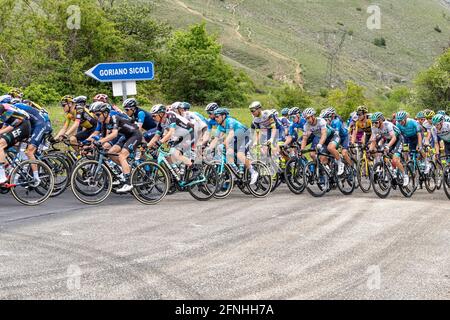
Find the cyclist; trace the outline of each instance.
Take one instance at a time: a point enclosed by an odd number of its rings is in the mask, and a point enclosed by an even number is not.
[[[51,123],[48,120],[43,113],[32,107],[26,104],[22,103],[17,103],[13,106],[25,112],[29,115],[31,130],[31,135],[29,143],[27,147],[26,152],[27,157],[33,160],[36,160],[35,155],[36,151],[43,141],[46,135],[50,134],[52,131]],[[35,177],[37,179],[37,171]]]
[[[281,111],[282,118],[281,116],[280,121],[283,128],[283,135],[285,138],[287,137],[289,132],[289,128],[291,124],[291,122],[289,119],[289,112],[290,108],[283,108]]]
[[[227,157],[227,161],[237,172],[238,170],[234,160],[235,154],[240,164],[242,164],[249,169],[250,175],[251,173],[250,185],[256,184],[259,174],[253,167],[250,162],[246,157],[247,150],[247,146],[249,142],[249,135],[248,128],[237,120],[229,116],[229,111],[225,108],[217,108],[214,112],[218,126],[216,135],[209,147],[210,149],[214,149],[219,141],[224,141]]]
[[[152,117],[151,113],[146,111],[139,107],[138,101],[134,98],[128,98],[123,103],[123,107],[127,115],[138,125],[139,129],[143,132],[147,132],[151,130],[156,130],[157,124]]]
[[[415,150],[419,152],[426,158],[424,153],[422,153],[422,131],[421,127],[419,123],[413,119],[410,119],[405,111],[399,111],[396,115],[396,125],[400,131],[404,139],[404,142],[409,145],[409,150],[411,151]],[[430,166],[426,159],[426,164],[425,172],[426,174],[430,171]]]
[[[168,142],[173,148],[170,150],[172,163],[182,162],[188,169],[192,170],[193,174],[191,177],[191,181],[197,179],[201,172],[200,170],[201,166],[196,161],[192,162],[190,158],[186,157],[182,152],[188,150],[190,151],[191,145],[191,133],[194,129],[194,125],[184,118],[172,111],[167,111],[167,108],[161,104],[157,104],[152,107],[151,112],[153,119],[157,124],[157,128],[155,133],[148,145],[149,148],[158,147],[162,145],[167,146]]]
[[[432,118],[432,122],[433,126],[435,126],[437,133],[438,139],[444,143],[444,148],[446,157],[450,157],[450,123],[445,121],[445,116],[441,114],[437,114]],[[437,146],[439,146],[437,143],[436,150],[436,154],[438,158],[441,149]]]
[[[207,124],[207,131],[204,136],[204,139],[205,143],[209,142],[211,139],[215,134],[216,133],[212,131],[217,129],[218,124],[216,120],[215,119],[214,111],[218,109],[219,105],[215,102],[211,102],[205,107],[205,111],[206,111],[208,115]]]
[[[271,146],[274,148],[274,152],[273,156],[277,157],[279,151],[278,142],[277,138],[282,140],[284,138],[279,136],[280,130],[284,130],[277,116],[276,110],[262,110],[262,106],[259,101],[255,101],[250,104],[249,109],[251,113],[253,118],[251,128],[254,132],[253,137],[253,145],[261,144],[263,147],[261,151],[265,154],[267,154],[267,150],[266,148]]]
[[[0,184],[6,183],[7,179],[5,172],[5,167],[6,161],[5,150],[15,145],[16,143],[24,141],[29,138],[31,130],[30,117],[27,113],[9,104],[3,103],[5,104],[0,104],[0,123],[2,123],[2,127],[0,129]],[[38,174],[37,169],[33,169],[33,176],[38,178]]]
[[[23,93],[20,89],[16,88],[11,89],[8,93],[8,95],[9,95],[14,99],[19,99],[20,101],[21,102],[23,98]]]
[[[377,151],[377,136],[380,136],[380,140],[379,143],[384,144],[384,152],[386,153],[393,152],[392,163],[393,167],[398,168],[403,175],[403,186],[407,186],[409,183],[409,177],[406,173],[404,168],[400,160],[401,153],[403,148],[403,138],[401,134],[399,129],[391,122],[385,119],[381,112],[376,112],[371,115],[372,127],[372,133],[370,143],[370,151]]]
[[[77,143],[87,139],[94,132],[97,125],[97,121],[94,114],[89,111],[86,105],[87,98],[84,96],[79,96],[75,98],[71,96],[64,96],[61,100],[61,105],[64,110],[66,119],[62,128],[54,139],[60,141],[64,137],[70,136],[70,143],[74,146],[75,150],[78,150]],[[73,122],[72,126],[68,126]]]
[[[198,112],[194,112],[190,111],[191,105],[186,102],[181,102],[181,110],[182,114],[181,115],[194,124],[194,130],[195,136],[194,144],[200,146],[206,144],[207,140],[205,142],[204,136],[207,130],[208,122],[206,118]]]
[[[342,118],[338,115],[334,107],[330,107],[325,110],[325,119],[329,117],[329,125],[337,131],[339,135],[340,140],[340,144],[342,148],[342,155],[347,163],[352,166],[353,162],[350,157],[349,152],[349,141],[350,137],[348,129],[345,124]]]
[[[307,121],[305,119],[301,117],[301,111],[298,107],[294,107],[290,109],[289,110],[288,115],[290,123],[290,125],[288,129],[285,140],[282,146],[285,148],[292,146],[293,142],[298,142],[299,138],[299,132],[297,131],[303,131],[305,122]]]
[[[363,145],[367,145],[370,140],[372,129],[372,123],[368,114],[368,108],[364,105],[362,105],[357,107],[356,113],[357,119],[354,124],[354,129],[352,133],[351,140],[351,144],[353,145],[358,142]]]
[[[341,157],[337,149],[339,145],[339,133],[327,124],[326,120],[320,117],[316,117],[316,110],[312,108],[308,108],[303,111],[303,116],[307,121],[304,127],[304,132],[302,140],[301,150],[304,150],[309,141],[310,136],[314,136],[319,139],[313,142],[312,148],[324,154],[326,151],[330,152],[332,156],[336,159],[338,166],[338,175],[342,175],[344,172],[344,165],[342,161]],[[326,163],[326,158],[322,158],[321,161]]]
[[[101,102],[106,103],[110,105],[112,109],[110,110],[121,114],[125,114],[125,112],[123,111],[118,107],[114,104],[110,104],[109,98],[108,95],[99,93],[101,94],[94,95],[93,101],[94,103],[97,102]],[[93,108],[91,104],[90,109],[91,111]]]
[[[119,153],[117,160],[120,164],[125,179],[124,184],[117,192],[122,193],[129,192],[133,187],[130,178],[131,168],[128,163],[127,159],[131,152],[135,152],[138,144],[142,141],[142,134],[139,129],[138,126],[131,121],[117,115],[111,115],[111,107],[105,103],[100,103],[95,105],[95,109],[93,111],[98,120],[102,125],[103,132],[102,137],[97,143],[102,145],[106,143],[115,140],[120,134],[121,138],[110,148],[109,153]],[[111,133],[106,133],[108,129]]]

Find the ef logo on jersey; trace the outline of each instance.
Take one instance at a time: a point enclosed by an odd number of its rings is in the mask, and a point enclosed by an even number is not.
[[[15,138],[19,137],[21,133],[21,129],[17,129],[17,130],[12,131],[12,134],[14,137]]]

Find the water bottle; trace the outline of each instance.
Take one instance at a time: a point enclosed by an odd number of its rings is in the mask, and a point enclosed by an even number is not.
[[[140,159],[142,155],[140,148],[138,148],[135,153],[135,159],[136,161],[140,160]]]
[[[179,172],[180,176],[183,176],[185,173],[186,165],[183,163],[182,162],[179,166]]]
[[[242,175],[244,174],[244,166],[242,163],[239,167],[239,174]]]
[[[108,159],[107,162],[108,163],[111,170],[115,175],[119,175],[119,171],[117,169],[117,164],[110,159]]]
[[[180,171],[176,163],[172,163],[174,164],[171,164],[171,166],[174,172],[178,175],[180,175]]]

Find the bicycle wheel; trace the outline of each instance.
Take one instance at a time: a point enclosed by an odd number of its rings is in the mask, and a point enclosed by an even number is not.
[[[450,166],[446,166],[443,173],[443,186],[446,196],[447,194],[448,199],[450,199]]]
[[[135,198],[142,203],[148,205],[154,205],[161,201],[166,195],[169,189],[169,177],[166,171],[160,166],[154,162],[144,162],[138,165],[133,171],[130,178],[133,186],[132,193]]]
[[[368,160],[364,158],[357,162],[357,179],[359,184],[359,188],[365,193],[369,192],[371,188],[371,171],[372,169],[370,164]]]
[[[50,167],[55,178],[55,184],[54,189],[50,197],[55,197],[61,194],[65,191],[69,184],[70,180],[70,166],[63,157],[56,155],[48,155],[40,159]]]
[[[433,193],[437,188],[436,166],[433,161],[429,163],[430,167],[430,169],[428,173],[428,174],[425,175],[425,186],[427,190],[429,193]]]
[[[325,169],[321,163],[316,170],[316,161],[310,161],[305,165],[304,170],[304,183],[308,192],[314,197],[320,197],[324,195],[328,191],[329,187],[329,177]]]
[[[382,198],[386,198],[389,194],[392,187],[392,179],[386,167],[383,162],[379,162],[375,164],[371,173],[371,180],[374,191],[378,197]]]
[[[408,160],[407,167],[409,168],[413,175],[413,177],[415,189],[414,192],[421,184],[421,174],[418,166],[414,164],[414,161],[410,160],[409,162]]]
[[[219,199],[223,199],[227,197],[232,192],[234,185],[234,179],[233,174],[229,166],[227,165],[222,166],[220,161],[214,161],[212,164],[215,168],[218,174],[218,186],[217,190],[214,194],[214,198]]]
[[[54,186],[54,178],[51,170],[44,162],[37,160],[28,160],[22,162],[15,167],[11,173],[10,178],[10,182],[13,186],[10,191],[15,199],[22,204],[30,206],[38,205],[44,202],[51,196]],[[36,168],[38,173],[39,181],[37,181],[34,177],[32,166]]]
[[[349,195],[352,194],[355,188],[356,175],[353,166],[349,165],[346,162],[344,168],[344,173],[340,176],[336,177],[339,190],[345,195]]]
[[[251,185],[247,182],[246,185],[248,190],[254,197],[261,198],[265,197],[269,194],[272,189],[272,183],[273,183],[271,171],[262,161],[257,160],[250,163],[255,171],[258,172],[258,176],[257,180],[255,184]],[[250,182],[251,178],[250,170],[246,168],[244,174],[244,181]]]
[[[210,165],[203,165],[202,172],[197,180],[201,181],[190,185],[187,185],[187,189],[191,196],[200,201],[206,201],[212,198],[217,191],[219,182],[219,177],[217,172],[214,166]],[[191,181],[192,171],[187,173],[187,181]]]
[[[85,160],[74,167],[71,177],[71,188],[73,193],[78,200],[86,204],[91,205],[98,204],[104,201],[109,195],[112,189],[112,176],[108,169],[104,164],[100,165],[98,161],[94,160]]]
[[[438,190],[443,186],[444,176],[444,171],[445,169],[440,160],[435,162],[433,160],[433,163],[435,163],[436,169],[436,174],[435,172],[436,178],[436,187]]]
[[[407,186],[402,186],[403,180],[404,179],[400,179],[399,187],[400,191],[404,196],[408,198],[412,196],[416,190],[417,188],[415,177],[414,173],[409,166],[404,166],[406,173],[409,177],[409,182]]]
[[[291,159],[286,163],[286,167],[284,173],[286,179],[286,183],[290,191],[296,194],[301,194],[304,190],[306,186],[304,183],[304,177],[303,179],[304,171],[304,167],[302,161],[299,159]]]

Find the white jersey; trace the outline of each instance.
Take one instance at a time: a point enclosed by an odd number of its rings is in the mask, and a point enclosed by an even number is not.
[[[207,124],[196,114],[194,112],[186,111],[184,115],[187,120],[194,124],[194,127],[196,131],[200,131],[206,128],[207,128]]]
[[[441,140],[442,140],[447,143],[450,142],[450,123],[448,122],[444,122],[441,128],[441,130],[437,130],[437,128],[436,127],[437,135]]]

